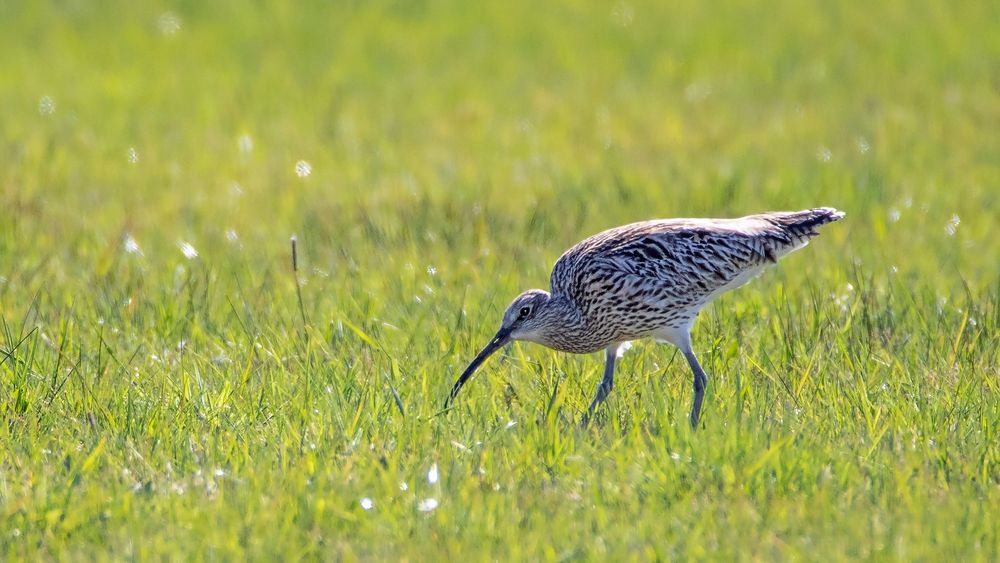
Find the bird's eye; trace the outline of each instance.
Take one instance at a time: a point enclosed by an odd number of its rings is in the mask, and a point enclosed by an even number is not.
[[[531,312],[531,308],[527,306],[520,308],[519,315],[519,317],[522,319],[526,319]]]

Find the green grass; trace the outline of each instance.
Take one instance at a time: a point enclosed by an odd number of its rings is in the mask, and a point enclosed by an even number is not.
[[[0,553],[11,559],[341,558],[514,560],[519,559],[996,560],[1000,555],[1000,236],[1000,9],[992,2],[696,2],[315,2],[109,3],[0,1]],[[693,338],[711,380],[700,430],[689,430],[690,372],[672,348],[642,342],[625,356],[615,390],[595,425],[583,431],[576,424],[600,377],[601,361],[518,344],[485,366],[446,415],[439,409],[457,374],[492,334],[509,299],[522,289],[546,286],[550,265],[567,246],[603,228],[650,217],[735,215],[821,205],[837,206],[849,216],[753,283],[705,310]],[[302,309],[296,296],[288,243],[298,235]],[[181,254],[180,240],[198,249],[196,259]],[[307,178],[294,173],[300,159],[312,165]],[[428,497],[439,502],[429,513],[417,508]]]

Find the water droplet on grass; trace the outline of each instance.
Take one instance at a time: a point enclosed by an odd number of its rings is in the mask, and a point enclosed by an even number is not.
[[[299,160],[295,165],[295,172],[298,177],[303,178],[308,177],[312,172],[312,166],[307,161],[303,160]]]
[[[128,162],[132,164],[136,164],[139,160],[138,153],[134,147],[130,147],[127,151],[127,158]]]
[[[399,483],[399,490],[403,492],[405,492],[409,490],[408,484],[404,481]]]
[[[244,154],[250,154],[253,149],[253,141],[252,137],[248,134],[242,134],[238,139],[238,143],[239,151]]]
[[[178,241],[178,246],[183,254],[187,259],[194,259],[199,255],[197,250],[190,243],[183,241]]]
[[[817,151],[817,159],[823,162],[830,162],[832,159],[832,151],[828,148],[822,145]]]
[[[439,505],[438,501],[434,498],[427,498],[422,500],[418,504],[418,510],[422,512],[430,512],[436,509]]]
[[[893,223],[899,221],[901,213],[898,209],[894,208],[890,210],[888,216],[889,221]]]
[[[365,497],[360,500],[360,505],[363,509],[367,511],[372,509],[374,505],[373,501],[370,497]]]
[[[954,236],[959,225],[961,221],[958,215],[954,213],[945,227],[945,231],[948,236]]]
[[[871,145],[867,139],[863,137],[858,137],[856,140],[856,146],[859,153],[864,154],[868,153],[871,149]]]
[[[124,248],[127,253],[142,256],[144,255],[136,240],[132,236],[131,234],[126,234],[124,241]]]
[[[427,475],[427,479],[430,484],[436,484],[439,479],[439,474],[438,467],[436,463],[434,463],[429,470]]]
[[[168,11],[161,14],[157,21],[157,27],[161,34],[166,35],[173,35],[180,31],[182,24],[181,18],[177,14]]]
[[[41,115],[50,115],[56,112],[56,105],[54,99],[51,97],[46,95],[41,97],[38,104],[38,110]]]

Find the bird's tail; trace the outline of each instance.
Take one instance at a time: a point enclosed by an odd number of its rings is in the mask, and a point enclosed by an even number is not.
[[[822,225],[840,220],[844,217],[845,213],[829,207],[821,207],[795,212],[775,212],[763,214],[762,218],[783,230],[793,237],[800,238],[811,237],[818,234],[815,229]]]
[[[823,207],[794,212],[771,212],[754,216],[768,226],[760,234],[762,244],[766,258],[773,262],[779,258],[808,244],[809,240],[818,234],[816,228],[827,223],[838,221],[846,214],[833,208]]]

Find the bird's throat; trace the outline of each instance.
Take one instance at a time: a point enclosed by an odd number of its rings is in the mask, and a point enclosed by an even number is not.
[[[606,344],[598,341],[594,337],[602,331],[594,331],[592,327],[588,326],[581,311],[575,302],[565,296],[553,295],[551,300],[546,304],[548,321],[538,330],[522,339],[538,343],[550,348],[560,351],[574,353],[589,353],[603,348]]]

